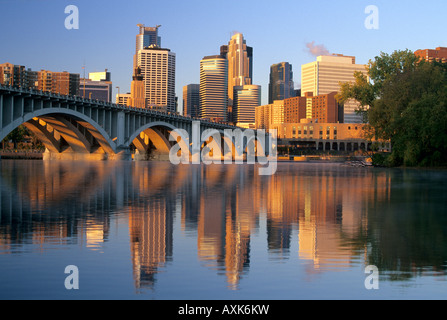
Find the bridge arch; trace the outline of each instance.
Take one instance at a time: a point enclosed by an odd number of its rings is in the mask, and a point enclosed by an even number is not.
[[[105,153],[112,154],[117,153],[117,148],[116,144],[105,130],[100,125],[84,114],[71,109],[59,108],[44,108],[25,113],[25,114],[2,128],[0,135],[0,141],[4,139],[8,134],[21,125],[23,125],[33,133],[43,143],[46,148],[52,152],[62,152],[59,141],[47,129],[49,128],[44,124],[48,124],[57,132],[62,136],[75,152],[82,153],[89,153],[91,146],[83,134],[69,121],[65,117],[75,121],[95,138]],[[43,124],[39,120],[45,121]]]
[[[125,146],[129,147],[133,144],[135,147],[138,154],[146,155],[149,150],[149,139],[152,143],[158,152],[163,157],[168,157],[172,144],[168,136],[167,136],[159,129],[166,129],[171,132],[175,138],[171,141],[176,141],[180,146],[182,150],[188,150],[190,153],[189,137],[182,133],[178,128],[171,124],[163,121],[152,121],[140,127],[130,135],[129,139],[125,142]],[[177,134],[173,134],[174,129]]]

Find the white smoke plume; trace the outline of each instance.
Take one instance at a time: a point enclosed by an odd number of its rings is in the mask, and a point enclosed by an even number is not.
[[[330,53],[328,49],[323,45],[322,44],[318,45],[315,44],[315,41],[313,41],[308,43],[307,42],[306,46],[310,54],[316,57],[318,56],[325,55],[330,55]]]

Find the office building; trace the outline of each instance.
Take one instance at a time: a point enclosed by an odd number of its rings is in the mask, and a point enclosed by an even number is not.
[[[80,96],[88,99],[97,100],[108,102],[112,102],[112,82],[108,81],[93,81],[90,79],[85,79],[81,78],[80,81]]]
[[[137,55],[136,64],[141,70],[141,76],[143,77],[144,87],[144,96],[146,100],[146,107],[169,112],[176,112],[175,77],[175,71],[176,55],[168,49],[159,47],[155,45],[152,45],[138,51]]]
[[[155,27],[146,27],[146,26],[142,24],[138,24],[139,29],[139,33],[136,37],[136,51],[134,52],[138,53],[138,51],[143,49],[152,45],[157,45],[155,46],[161,47],[161,38],[158,34],[158,29],[162,26],[158,25]]]
[[[296,96],[295,95],[293,76],[292,65],[287,62],[280,62],[282,63],[275,64],[270,67],[269,97],[269,104],[276,100],[282,100]]]
[[[339,55],[333,55],[331,56],[319,56],[316,61],[303,65],[302,64],[301,83],[301,95],[311,92],[315,96],[337,92],[340,90],[340,82],[348,82],[355,81],[354,72],[359,71],[367,75],[366,65],[355,64],[355,57]],[[356,112],[359,106],[357,102],[351,99],[344,104],[344,122],[349,123],[359,123],[363,122],[362,116]]]
[[[200,84],[190,84],[183,87],[183,115],[185,116],[189,116],[193,118],[198,118],[200,113]]]
[[[228,63],[228,101],[230,106],[233,106],[234,94],[234,87],[248,85],[252,85],[252,77],[253,49],[247,46],[242,34],[238,33],[231,37],[229,44],[221,47],[221,55],[227,59]]]
[[[200,62],[200,92],[199,96],[200,102],[200,117],[218,121],[227,122],[228,90],[228,60],[218,54],[214,56],[208,56],[203,58]]]
[[[243,86],[238,86],[234,87],[234,104],[232,110],[232,122],[237,126],[246,128],[255,127],[255,113],[256,107],[261,106],[261,86],[257,85],[245,85]]]
[[[415,51],[414,54],[421,59],[424,59],[429,62],[436,61],[440,62],[445,63],[447,62],[447,47],[438,47],[435,49],[424,49]]]
[[[112,102],[112,89],[111,74],[106,70],[103,72],[93,72],[88,74],[88,79],[80,79],[80,96],[90,99],[103,101],[108,102]]]
[[[133,71],[138,67],[137,57],[138,51],[150,46],[154,46],[161,47],[161,38],[158,34],[158,29],[162,26],[158,25],[155,27],[147,27],[142,24],[138,24],[139,32],[136,37],[136,42],[135,53],[133,59]]]

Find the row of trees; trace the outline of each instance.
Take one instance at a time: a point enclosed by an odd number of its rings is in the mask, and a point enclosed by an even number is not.
[[[370,139],[384,140],[391,141],[392,151],[388,156],[376,155],[373,159],[378,164],[390,166],[447,166],[447,64],[422,61],[409,50],[396,51],[391,54],[384,53],[369,62],[367,68],[367,76],[360,72],[355,72],[355,82],[342,84],[340,92],[337,97],[338,101],[342,103],[349,99],[356,99],[360,104],[359,112],[363,113],[365,121],[368,123],[366,132]]]

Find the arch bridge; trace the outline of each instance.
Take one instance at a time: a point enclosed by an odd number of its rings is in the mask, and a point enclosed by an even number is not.
[[[190,155],[205,148],[220,148],[220,154],[224,154],[223,150],[231,151],[231,155],[242,156],[242,152],[246,152],[250,145],[265,150],[265,140],[262,146],[256,137],[247,137],[239,147],[235,137],[227,135],[229,131],[239,130],[243,133],[244,129],[220,123],[194,120],[188,117],[146,109],[135,108],[74,96],[70,96],[14,87],[0,85],[0,142],[18,126],[23,125],[34,134],[45,146],[44,160],[59,159],[82,160],[88,159],[107,160],[129,160],[133,158],[137,160],[155,159],[167,161],[173,146],[177,144]],[[198,141],[189,137],[200,136]],[[215,136],[216,132],[220,133],[221,138]]]

